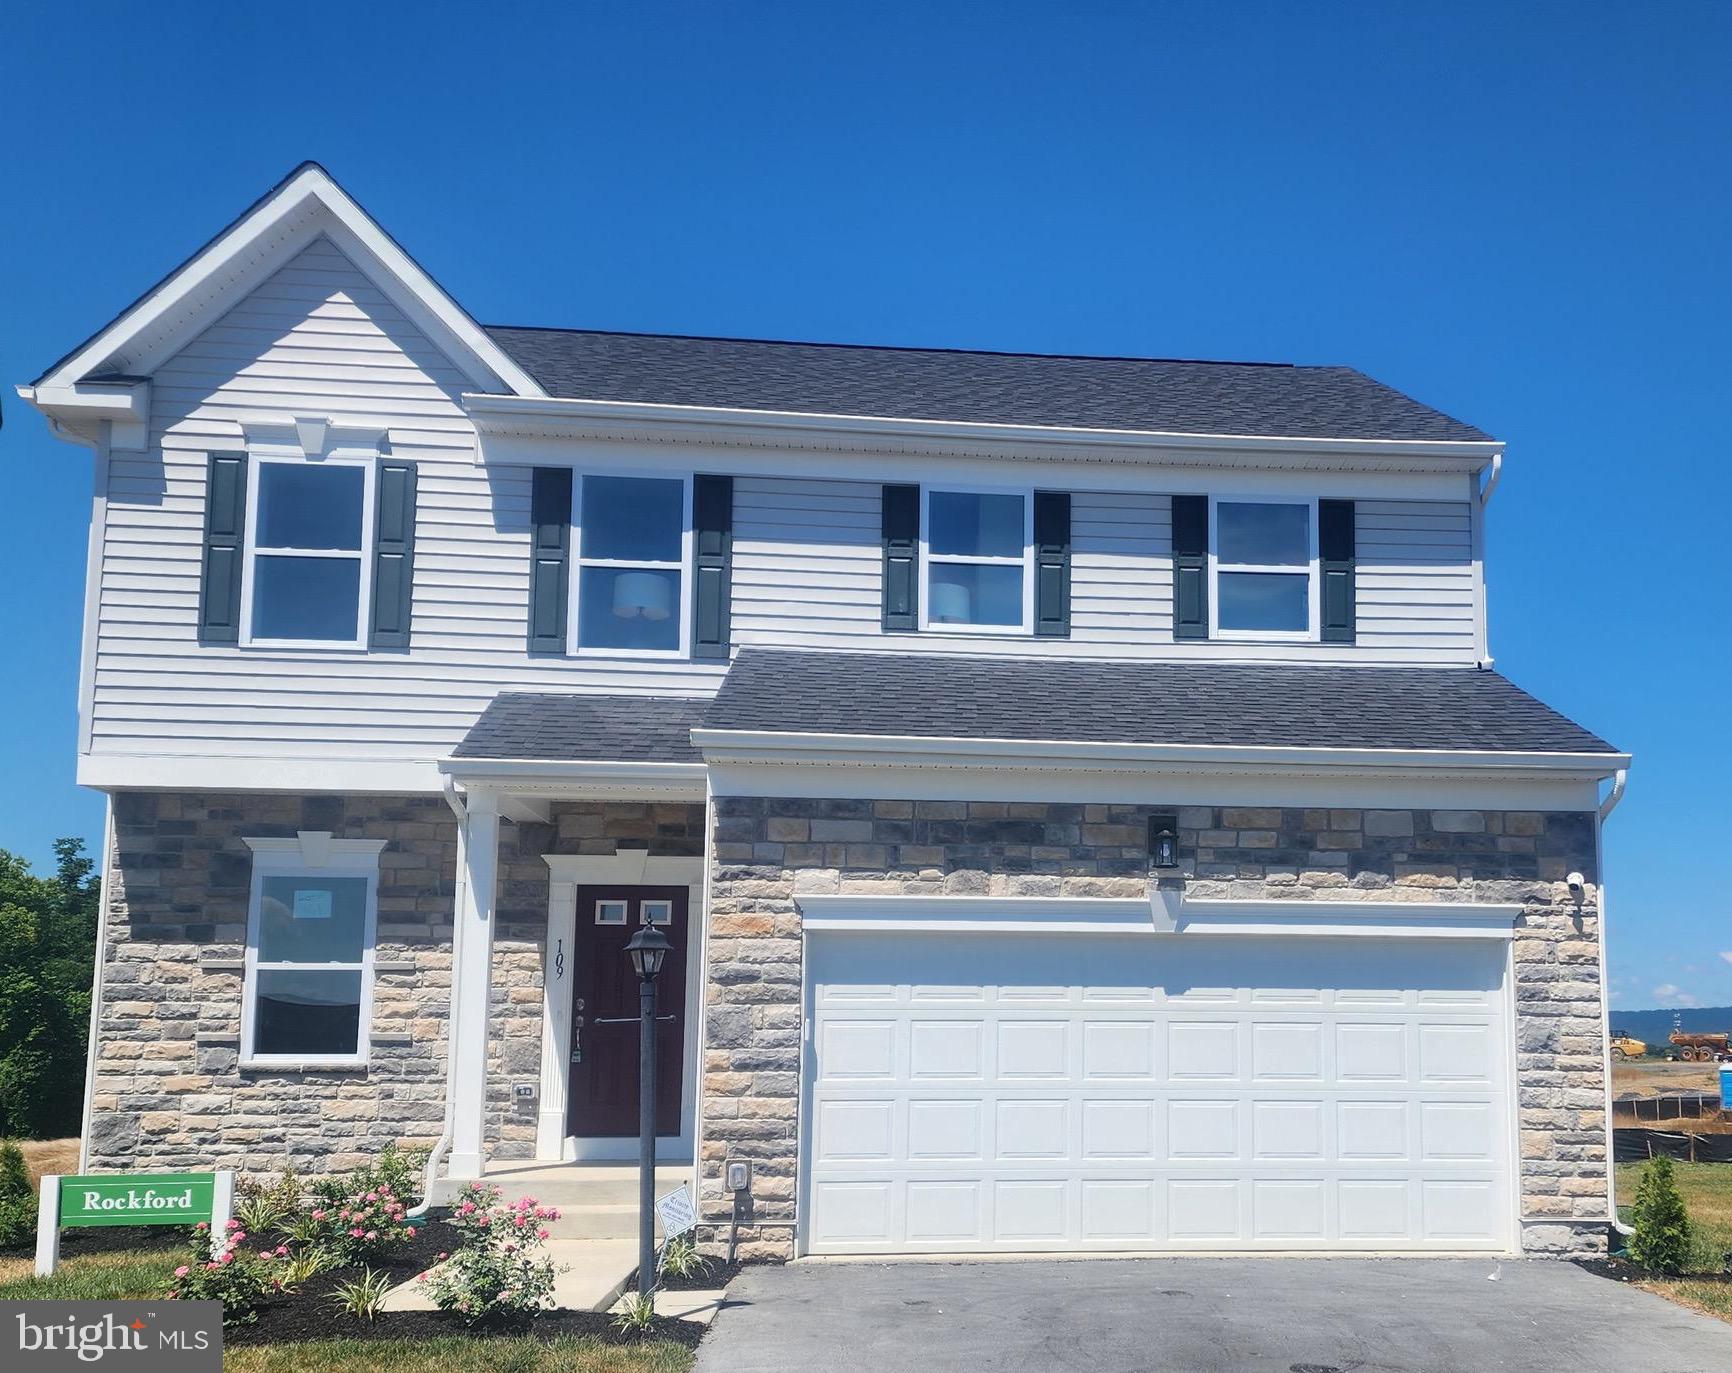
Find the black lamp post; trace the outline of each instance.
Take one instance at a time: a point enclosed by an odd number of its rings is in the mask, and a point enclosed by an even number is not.
[[[640,982],[640,1104],[639,1293],[648,1298],[655,1287],[654,1212],[656,1112],[656,1004],[655,981],[672,946],[667,937],[656,927],[644,924],[633,935],[625,948]]]

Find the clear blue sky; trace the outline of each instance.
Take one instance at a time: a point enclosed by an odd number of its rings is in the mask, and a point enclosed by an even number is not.
[[[113,314],[303,158],[318,158],[483,321],[828,340],[1351,364],[1508,440],[1511,455],[1490,516],[1493,651],[1512,678],[1638,755],[1629,794],[1609,830],[1616,1004],[1732,1003],[1732,900],[1727,897],[1728,571],[1732,174],[1732,5],[1220,3],[337,5],[20,3],[9,6],[0,58],[0,405],[0,504],[9,514],[0,633],[10,707],[0,735],[0,843],[45,864],[54,835],[100,833],[99,800],[73,787],[74,699],[90,458],[56,442],[9,392]]]

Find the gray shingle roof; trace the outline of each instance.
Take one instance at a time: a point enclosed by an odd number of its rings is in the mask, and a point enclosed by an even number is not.
[[[1613,747],[1492,672],[1473,669],[1238,665],[1207,663],[1118,663],[985,659],[946,655],[882,655],[743,650],[702,721],[709,729],[1120,743],[1381,749],[1612,753]]]
[[[1488,435],[1349,368],[1112,357],[1076,357],[486,326],[491,337],[554,396],[563,398],[918,419],[1223,435],[1486,442]]]
[[[504,693],[494,698],[455,750],[453,757],[472,759],[567,760],[702,763],[702,758],[690,742],[690,730],[697,725],[708,701],[698,698],[522,693]]]

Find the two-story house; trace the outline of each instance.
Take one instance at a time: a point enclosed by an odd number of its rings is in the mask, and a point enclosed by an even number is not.
[[[1602,1244],[1609,1213],[1599,832],[1629,758],[1495,674],[1487,645],[1484,524],[1503,449],[1487,435],[1347,368],[1027,355],[482,327],[319,167],[306,164],[22,394],[95,460],[77,776],[111,801],[86,1134],[88,1166],[340,1167],[391,1139],[433,1141],[440,1189],[506,1164],[631,1158],[637,1129],[637,991],[623,945],[647,924],[674,944],[659,981],[662,1157],[687,1163],[708,1234],[738,1218],[750,1252],[781,1254],[1084,1250],[1572,1252]]]

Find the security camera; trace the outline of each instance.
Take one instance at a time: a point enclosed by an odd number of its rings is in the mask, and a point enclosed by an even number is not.
[[[1585,877],[1578,871],[1572,871],[1565,878],[1571,899],[1580,904],[1585,898]]]

